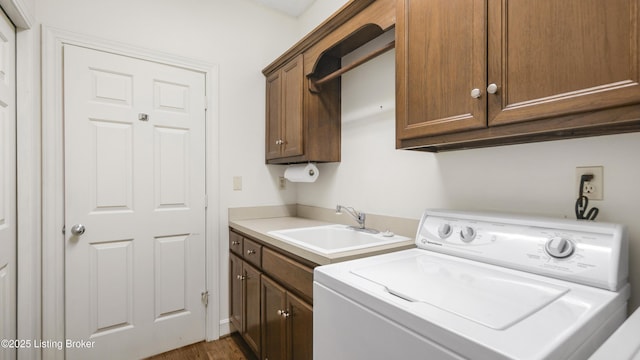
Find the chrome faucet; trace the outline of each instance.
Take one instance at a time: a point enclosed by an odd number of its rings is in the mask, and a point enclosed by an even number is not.
[[[336,214],[341,215],[343,209],[352,217],[357,221],[359,225],[358,227],[354,226],[349,226],[351,229],[363,232],[375,234],[380,233],[377,229],[365,228],[365,224],[366,214],[362,212],[357,211],[351,207],[346,207],[338,204],[336,207]]]
[[[356,211],[354,208],[350,207],[346,207],[338,204],[336,207],[336,214],[340,215],[341,213],[342,215],[342,210],[344,210],[357,221],[359,225],[359,229],[365,229],[365,223],[366,215],[365,213]]]

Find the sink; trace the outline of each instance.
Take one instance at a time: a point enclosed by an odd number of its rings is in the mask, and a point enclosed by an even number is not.
[[[289,243],[325,254],[329,254],[390,244],[411,240],[410,238],[389,233],[383,233],[373,234],[355,230],[347,225],[331,224],[333,225],[316,226],[273,231],[268,232],[269,235]]]

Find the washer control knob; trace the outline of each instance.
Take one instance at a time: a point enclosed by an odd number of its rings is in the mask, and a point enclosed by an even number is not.
[[[466,226],[460,232],[460,237],[463,242],[468,243],[474,240],[476,236],[476,231],[472,227]]]
[[[574,243],[570,240],[560,237],[554,237],[547,241],[545,245],[545,249],[547,253],[551,256],[555,258],[564,258],[568,257],[574,253],[575,247]]]
[[[446,223],[444,223],[438,227],[438,234],[441,239],[445,239],[449,237],[452,234],[453,230],[450,224]]]

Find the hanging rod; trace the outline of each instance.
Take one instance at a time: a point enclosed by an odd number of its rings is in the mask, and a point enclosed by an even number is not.
[[[326,83],[363,64],[376,57],[394,48],[395,46],[395,41],[392,41],[384,46],[343,67],[327,75],[320,79],[313,81],[315,80],[310,79],[309,85],[312,92],[316,93],[320,91],[322,84]]]

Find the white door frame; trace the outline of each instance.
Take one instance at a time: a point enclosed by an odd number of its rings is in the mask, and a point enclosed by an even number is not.
[[[39,84],[34,74],[38,61],[38,55],[35,47],[36,41],[32,15],[23,0],[0,0],[0,6],[16,27],[16,110],[18,121],[16,125],[17,139],[16,147],[17,165],[17,220],[18,240],[17,249],[18,257],[17,270],[18,298],[17,321],[19,325],[17,331],[17,339],[38,339],[40,335],[40,263],[41,259],[40,246],[40,128],[38,112],[39,108],[38,101]],[[18,359],[38,359],[37,349],[29,349],[18,349],[17,353]]]
[[[42,213],[42,339],[60,341],[64,341],[65,332],[64,323],[64,237],[61,230],[64,224],[63,114],[62,49],[65,44],[69,44],[184,68],[205,74],[207,98],[206,127],[207,131],[206,138],[206,190],[209,201],[207,210],[206,227],[206,279],[210,297],[207,313],[206,340],[214,340],[219,338],[219,237],[219,186],[218,141],[219,137],[218,104],[218,66],[159,52],[43,26],[42,33]],[[53,349],[43,349],[43,358],[63,359],[64,352]]]

